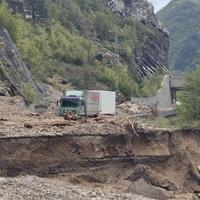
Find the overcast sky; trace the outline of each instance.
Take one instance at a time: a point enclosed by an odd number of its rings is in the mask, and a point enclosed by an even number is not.
[[[155,11],[156,12],[169,3],[171,0],[147,0],[150,2],[154,5]]]

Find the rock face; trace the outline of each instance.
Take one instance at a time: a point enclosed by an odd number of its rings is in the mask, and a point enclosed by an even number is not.
[[[16,92],[21,95],[24,96],[24,88],[28,83],[35,92],[36,94],[41,95],[43,92],[43,90],[39,85],[34,79],[34,78],[21,58],[21,57],[7,30],[3,29],[4,30],[0,30],[0,45],[1,43],[0,50],[0,57],[1,61],[0,66],[0,75],[1,73],[0,80],[1,80],[5,81],[6,79],[8,83],[10,88],[15,92]]]
[[[117,13],[122,16],[128,16],[136,20],[140,21],[145,24],[151,25],[166,33],[167,35],[169,34],[167,30],[162,25],[158,20],[155,14],[154,13],[154,8],[152,4],[145,0],[107,0],[107,6],[115,13]]]
[[[154,9],[152,4],[145,0],[107,0],[107,5],[111,11],[117,14],[123,18],[131,18],[134,22],[142,23],[145,27],[154,32],[152,35],[150,32],[143,32],[141,35],[141,41],[144,45],[141,47],[136,48],[135,53],[135,61],[138,66],[138,71],[137,69],[138,76],[142,77],[147,75],[151,76],[153,74],[158,70],[162,69],[167,70],[168,66],[167,61],[168,57],[169,39],[169,34],[166,28],[164,28],[157,18],[154,13]]]
[[[48,105],[50,101],[56,101],[60,95],[60,93],[51,87],[37,80],[32,74],[22,59],[20,54],[13,41],[9,33],[6,29],[0,30],[0,96],[10,96],[19,95],[25,98],[26,101],[33,92],[35,98],[33,104],[41,104]]]

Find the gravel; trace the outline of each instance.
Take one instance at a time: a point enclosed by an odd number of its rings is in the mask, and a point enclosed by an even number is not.
[[[103,192],[101,189],[97,188],[82,187],[78,185],[72,185],[66,182],[44,178],[41,178],[33,176],[23,176],[15,178],[0,178],[0,199],[3,200],[15,200],[13,199],[20,200],[151,200],[141,196],[133,194],[129,194],[121,193],[120,194],[107,192]]]

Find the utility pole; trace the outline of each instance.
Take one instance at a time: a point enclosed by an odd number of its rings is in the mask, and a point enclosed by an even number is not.
[[[34,20],[36,16],[35,15],[35,0],[32,0],[31,2],[32,16],[33,21]]]
[[[115,53],[118,54],[119,54],[119,46],[118,33],[118,29],[116,26],[115,33]]]

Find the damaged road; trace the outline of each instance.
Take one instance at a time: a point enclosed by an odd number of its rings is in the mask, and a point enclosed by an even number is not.
[[[23,185],[29,178],[34,180],[29,186],[36,188],[29,192],[33,199],[37,199],[34,192],[39,189],[37,183],[42,181],[45,186],[54,183],[64,185],[69,185],[76,189],[82,186],[85,190],[100,191],[108,196],[100,198],[97,194],[94,199],[141,199],[144,197],[138,196],[130,196],[134,194],[142,195],[147,198],[158,199],[170,199],[191,200],[199,198],[200,190],[200,183],[198,167],[200,163],[200,130],[185,129],[173,130],[150,128],[146,128],[138,124],[139,122],[134,118],[128,115],[118,113],[117,116],[109,116],[105,118],[91,119],[84,121],[67,121],[62,118],[55,116],[55,111],[52,107],[46,113],[38,115],[27,110],[20,99],[8,97],[1,97],[0,106],[1,115],[0,120],[0,153],[1,175],[6,177],[1,180],[18,188],[18,181]],[[51,189],[56,194],[60,192],[55,187]],[[36,175],[44,178],[31,177],[31,175]],[[1,192],[2,199],[7,199]],[[22,193],[20,199],[24,199]],[[60,200],[65,198],[61,195]],[[89,200],[94,197],[88,196]],[[21,174],[28,174],[22,177]],[[47,199],[54,199],[52,196]],[[13,178],[17,176],[21,176],[18,178]],[[66,191],[63,189],[66,196]]]

